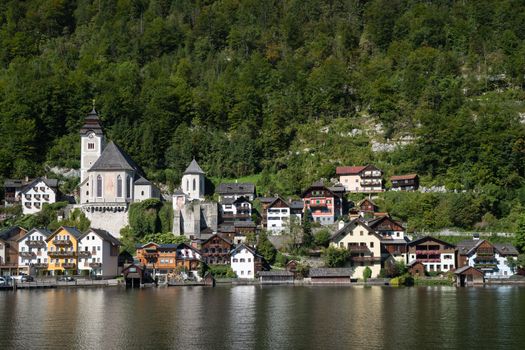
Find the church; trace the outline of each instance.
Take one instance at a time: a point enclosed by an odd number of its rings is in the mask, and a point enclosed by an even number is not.
[[[80,186],[79,184],[80,197],[79,206],[91,223],[91,227],[106,230],[116,237],[120,237],[120,229],[128,224],[128,210],[131,203],[153,198],[160,198],[160,192],[158,188],[144,177],[143,172],[125,151],[112,141],[107,142],[95,108],[88,114],[80,131],[81,153]]]

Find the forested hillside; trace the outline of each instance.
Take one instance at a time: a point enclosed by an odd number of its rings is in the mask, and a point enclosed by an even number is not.
[[[79,128],[94,99],[107,133],[142,166],[152,180],[174,186],[193,155],[210,177],[236,177],[261,173],[261,187],[288,195],[296,194],[314,179],[333,176],[336,165],[375,163],[387,173],[419,172],[425,184],[446,185],[448,189],[466,190],[473,194],[476,205],[475,223],[487,212],[500,219],[525,200],[524,176],[525,164],[524,92],[525,70],[525,3],[511,0],[452,1],[378,0],[371,1],[261,0],[192,1],[188,0],[30,0],[1,1],[0,7],[0,178],[41,175],[45,165],[79,167]]]

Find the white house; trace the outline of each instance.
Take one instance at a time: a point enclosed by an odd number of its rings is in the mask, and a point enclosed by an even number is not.
[[[482,271],[486,277],[499,278],[512,276],[515,273],[509,265],[507,260],[517,260],[518,252],[515,247],[507,243],[491,243],[486,240],[474,239],[460,242],[457,246],[458,256],[458,267],[469,266],[473,267]]]
[[[256,277],[257,272],[261,271],[265,266],[264,258],[260,255],[252,248],[242,243],[235,248],[231,252],[231,266],[232,270],[236,273],[237,277],[243,279],[252,279]]]
[[[302,216],[302,212],[303,206],[302,201],[297,201],[292,204],[289,203],[280,197],[277,197],[268,205],[266,210],[267,230],[275,234],[280,233],[289,229],[290,222],[292,217],[300,222]],[[295,203],[299,203],[296,206]]]
[[[344,187],[347,192],[360,193],[374,193],[383,191],[382,174],[381,170],[372,165],[365,166],[341,166],[336,168],[336,175],[339,176],[339,181]]]
[[[18,240],[19,254],[18,263],[20,271],[29,274],[36,274],[40,271],[43,271],[47,269],[48,264],[47,245],[46,240],[52,232],[43,228],[33,228]]]
[[[81,236],[80,235],[78,246],[78,269],[80,273],[84,272],[90,275],[107,276],[113,276],[117,275],[119,250],[120,246],[120,241],[113,236],[108,232],[104,230],[96,229],[91,228]]]
[[[58,197],[58,179],[36,178],[22,189],[20,193],[23,212],[25,214],[33,214],[40,211],[45,203],[50,204],[56,202]]]
[[[224,198],[221,202],[222,218],[226,221],[247,221],[251,220],[252,209],[252,205],[248,199],[242,196],[235,199],[231,198]]]
[[[232,199],[234,200],[240,197],[244,197],[251,201],[255,199],[256,192],[254,184],[250,183],[221,183],[216,191],[219,196],[219,201],[223,201],[225,199]]]

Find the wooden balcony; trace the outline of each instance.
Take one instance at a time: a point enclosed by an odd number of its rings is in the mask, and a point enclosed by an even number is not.
[[[46,247],[46,242],[42,240],[26,240],[25,242],[28,247],[33,248],[42,248]]]
[[[93,262],[88,265],[93,269],[98,269],[102,267],[102,263],[98,262]]]
[[[48,264],[46,263],[34,263],[36,264],[32,264],[32,268],[33,267],[37,269],[46,269],[48,268]]]
[[[76,253],[77,252],[71,251],[50,251],[47,253],[49,257],[56,258],[68,258],[75,257]]]
[[[77,266],[76,265],[75,263],[62,263],[61,266],[62,268],[67,269],[73,269]]]
[[[20,252],[19,255],[21,258],[28,259],[32,259],[36,257],[35,253],[31,252]]]
[[[90,258],[92,255],[90,251],[79,251],[78,253],[78,257],[81,258]]]
[[[52,241],[55,246],[71,246],[72,244],[71,240],[63,239],[56,239]]]
[[[159,257],[159,253],[155,252],[156,253],[144,253],[142,254],[143,258],[148,259],[157,259]]]
[[[347,249],[349,250],[351,254],[356,254],[365,253],[369,254],[371,253],[370,249],[366,246],[351,246]]]
[[[354,262],[380,262],[381,260],[381,258],[380,257],[366,256],[352,256],[351,259]]]

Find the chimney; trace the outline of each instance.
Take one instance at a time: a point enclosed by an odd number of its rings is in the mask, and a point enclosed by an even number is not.
[[[25,182],[29,182],[29,177],[27,176],[25,176]]]
[[[342,220],[341,219],[338,223],[338,229],[340,230],[345,226],[345,222]]]
[[[473,233],[473,240],[477,240],[476,241],[480,239],[480,237],[479,233]]]

